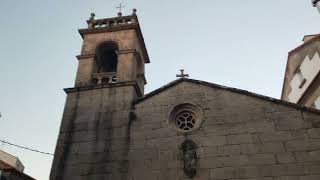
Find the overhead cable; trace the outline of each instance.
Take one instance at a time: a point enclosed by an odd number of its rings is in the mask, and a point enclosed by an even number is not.
[[[34,149],[33,149],[26,147],[11,143],[7,141],[1,140],[0,138],[0,142],[13,146],[23,149],[39,153],[47,155],[52,155],[53,157],[54,154],[41,151]]]

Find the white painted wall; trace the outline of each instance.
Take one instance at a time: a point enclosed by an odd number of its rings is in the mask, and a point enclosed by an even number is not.
[[[290,83],[290,85],[292,89],[288,96],[289,101],[295,103],[296,103],[308,87],[317,74],[320,70],[320,58],[318,52],[317,54],[317,51],[310,61],[309,56],[306,56],[301,65],[300,68],[303,78],[307,79],[303,87],[301,88],[299,88],[299,87],[301,83],[301,79],[298,74],[295,74],[293,78]]]

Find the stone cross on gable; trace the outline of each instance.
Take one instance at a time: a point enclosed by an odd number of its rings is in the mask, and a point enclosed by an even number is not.
[[[183,78],[189,77],[189,74],[184,74],[184,69],[182,69],[180,70],[181,74],[177,74],[176,77]]]
[[[119,17],[122,16],[122,12],[121,11],[123,7],[126,7],[121,5],[123,4],[119,3],[121,4],[117,7],[115,8],[119,9],[118,15]]]
[[[121,4],[115,8],[119,9],[119,13],[122,13],[122,10],[121,12],[122,8],[126,7],[121,5],[123,4],[119,3]]]

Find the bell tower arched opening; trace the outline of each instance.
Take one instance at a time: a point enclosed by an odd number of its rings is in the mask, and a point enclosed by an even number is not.
[[[115,73],[117,72],[118,58],[117,54],[118,48],[117,44],[113,42],[109,41],[110,42],[105,42],[99,45],[96,50],[96,55],[97,69],[97,73],[110,73],[114,72]]]

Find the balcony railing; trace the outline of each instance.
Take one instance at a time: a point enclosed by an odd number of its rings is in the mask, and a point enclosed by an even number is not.
[[[91,18],[87,21],[88,25],[88,28],[109,28],[117,26],[128,25],[133,24],[137,22],[136,16],[119,16],[121,17],[111,18],[103,19],[99,19],[95,20],[93,17]]]
[[[92,77],[94,84],[98,85],[101,84],[110,84],[115,83],[117,82],[116,73],[117,72],[107,72],[103,73],[96,73],[92,75]]]

